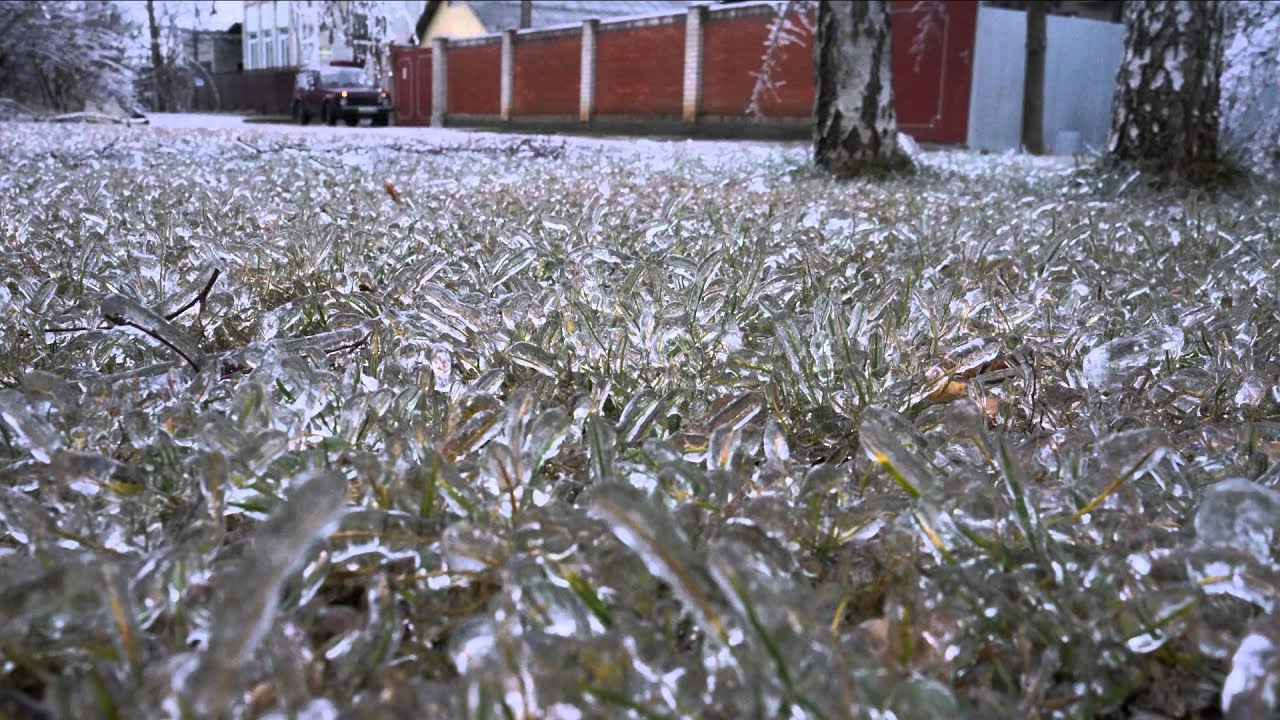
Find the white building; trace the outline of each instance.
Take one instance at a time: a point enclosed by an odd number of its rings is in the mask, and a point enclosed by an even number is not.
[[[245,70],[290,67],[339,62],[386,68],[386,50],[391,43],[409,44],[412,40],[416,23],[427,3],[423,0],[383,1],[371,0],[244,0],[243,61]]]

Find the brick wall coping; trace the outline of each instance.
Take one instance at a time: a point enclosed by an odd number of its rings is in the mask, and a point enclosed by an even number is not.
[[[726,5],[707,6],[707,10],[712,17],[717,20],[723,20],[764,15],[769,15],[781,12],[782,8],[777,3],[766,0],[755,2],[748,2]]]
[[[495,33],[486,35],[463,38],[446,38],[448,48],[457,48],[483,46],[494,44],[501,44],[502,33]]]
[[[515,36],[516,42],[535,41],[559,37],[576,36],[581,35],[582,22],[573,23],[550,26],[534,29],[517,30]]]
[[[685,23],[687,12],[635,15],[598,19],[600,32],[614,31],[645,27]],[[753,2],[746,2],[723,6],[705,5],[706,9],[716,20],[772,14],[780,10],[774,0],[757,0]],[[581,34],[582,22],[573,22],[531,29],[519,29],[515,31],[517,40],[538,40],[556,37]],[[498,32],[464,38],[447,38],[449,47],[469,47],[501,42],[502,33]]]
[[[645,27],[653,27],[677,24],[683,25],[687,18],[688,12],[681,12],[674,14],[627,16],[604,19],[600,19],[598,31],[603,32],[619,31]]]

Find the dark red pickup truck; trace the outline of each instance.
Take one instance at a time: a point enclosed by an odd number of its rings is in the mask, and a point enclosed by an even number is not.
[[[293,118],[300,124],[306,124],[314,117],[329,125],[335,125],[340,118],[349,126],[356,126],[361,119],[369,118],[374,126],[386,126],[392,107],[389,93],[370,84],[364,71],[358,68],[333,66],[300,70],[296,77],[291,110]]]

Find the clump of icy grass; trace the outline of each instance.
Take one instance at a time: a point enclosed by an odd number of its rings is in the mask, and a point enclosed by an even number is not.
[[[188,131],[0,127],[7,172],[0,182],[0,611],[4,713],[83,717],[390,715],[426,717],[1110,717],[1274,714],[1280,437],[1277,206],[1273,197],[1212,200],[1145,194],[1059,161],[928,153],[917,178],[886,184],[836,184],[807,168],[804,147],[295,130]]]

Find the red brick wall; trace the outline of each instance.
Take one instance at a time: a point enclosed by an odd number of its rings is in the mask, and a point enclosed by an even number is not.
[[[899,129],[920,140],[942,143],[964,143],[966,133],[978,0],[951,0],[940,5],[945,16],[934,18],[918,0],[892,0],[894,83]],[[597,34],[595,112],[599,116],[681,117],[686,15],[661,18],[661,24],[636,24],[629,27],[602,23]],[[708,12],[704,32],[702,115],[743,117],[761,65],[771,15],[742,11]],[[582,44],[580,31],[565,35],[517,38],[514,50],[513,116],[577,115]],[[501,44],[495,39],[487,44],[449,47],[448,64],[448,113],[458,115],[499,115]],[[812,38],[802,31],[801,42],[782,49],[773,73],[776,97],[766,95],[761,102],[766,118],[804,118],[811,115],[815,91],[812,64]],[[429,62],[414,64],[413,72],[421,75],[414,86],[419,101],[412,116],[414,123],[429,116]],[[925,52],[912,53],[912,45],[924,28]]]
[[[513,111],[515,115],[578,115],[580,99],[581,38],[580,32],[575,35],[523,39],[517,38],[513,51],[514,68]]]
[[[678,21],[670,24],[611,30],[603,22],[597,35],[596,78],[596,112],[600,115],[623,115],[680,116],[682,106],[685,25],[683,15]]]
[[[768,37],[768,26],[773,16],[769,14],[721,19],[710,13],[704,29],[703,82],[703,115],[742,116],[748,106]],[[765,93],[760,107],[766,117],[809,117],[813,110],[815,91],[811,34],[804,33],[803,44],[783,47],[776,57],[780,62],[771,76],[776,94]]]
[[[452,114],[498,114],[500,101],[501,65],[501,47],[498,41],[489,44],[449,48],[447,60],[447,113]]]

